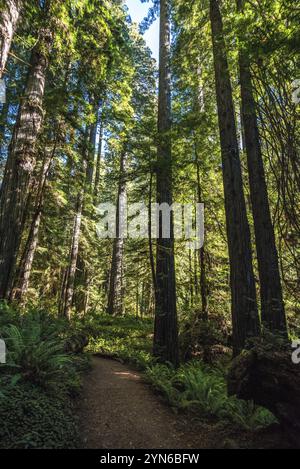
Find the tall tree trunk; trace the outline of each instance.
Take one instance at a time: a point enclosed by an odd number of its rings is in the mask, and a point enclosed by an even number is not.
[[[11,144],[2,187],[0,205],[0,298],[9,298],[11,291],[15,269],[17,256],[20,243],[31,178],[36,162],[36,144],[42,125],[44,113],[42,109],[45,85],[45,78],[48,65],[48,59],[45,54],[45,49],[48,53],[53,36],[45,30],[42,37],[32,53],[30,67],[25,94],[21,104]]]
[[[93,191],[93,183],[95,164],[95,151],[96,145],[97,127],[97,123],[93,123],[90,128],[89,136],[88,157],[87,165],[86,182],[86,193],[87,193],[91,195]]]
[[[139,318],[139,313],[141,308],[140,307],[140,288],[139,279],[137,276],[136,283],[136,317]],[[140,268],[139,263],[137,266],[138,270]]]
[[[176,299],[176,287],[175,270],[173,220],[171,216],[171,235],[169,240],[162,237],[162,226],[159,226],[159,236],[157,244],[156,281],[157,285],[154,339],[154,355],[162,361],[172,363],[176,366],[179,360],[178,353],[178,333]],[[159,99],[158,122],[159,139],[157,165],[157,200],[158,204],[166,203],[172,206],[172,165],[171,134],[171,101],[170,78],[170,0],[160,0],[160,56],[159,79]]]
[[[23,0],[1,0],[0,23],[0,79],[2,78],[5,68],[12,42],[13,37],[16,30],[23,3]]]
[[[244,130],[249,176],[249,181],[255,232],[258,264],[260,283],[260,288],[262,315],[262,321],[269,330],[282,332],[286,334],[287,330],[287,326],[282,291],[277,251],[274,230],[271,217],[268,196],[260,139],[257,121],[256,109],[256,105],[254,97],[250,67],[250,62],[246,51],[241,48],[239,58],[240,78],[242,105],[242,118]],[[244,0],[237,0],[238,11],[243,11]]]
[[[74,294],[74,288],[76,269],[78,257],[79,246],[81,227],[82,216],[84,195],[82,190],[80,190],[77,199],[74,221],[70,254],[68,270],[67,269],[66,279],[64,283],[65,294],[63,311],[63,315],[69,320],[71,320],[71,313]]]
[[[33,214],[27,239],[23,253],[20,261],[16,280],[11,295],[11,300],[17,300],[21,304],[25,303],[27,291],[28,291],[33,262],[35,257],[36,251],[38,245],[40,225],[42,217],[42,213],[44,201],[46,186],[51,166],[55,156],[61,130],[60,126],[57,122],[54,134],[54,139],[52,149],[45,147],[44,159],[38,180],[38,185],[35,200]],[[66,68],[66,74],[64,82],[64,86],[66,87],[69,76],[70,67],[69,64]]]
[[[9,106],[8,102],[7,102],[3,104],[1,113],[0,130],[0,199],[1,197],[1,189],[3,173],[5,165],[6,155],[6,150],[5,139],[6,129],[9,112]]]
[[[114,316],[123,315],[124,309],[123,298],[124,294],[123,277],[124,248],[123,223],[124,207],[126,203],[126,191],[125,168],[125,160],[126,158],[125,153],[122,153],[120,159],[120,169],[116,218],[116,237],[113,243],[113,252],[112,257],[110,278],[107,313]]]
[[[97,132],[99,117],[99,107],[98,103],[95,107],[96,122],[92,124],[89,130],[89,135],[88,156],[86,177],[85,186],[83,206],[83,211],[84,215],[90,217],[92,216],[90,208],[91,205],[94,201],[94,188],[93,184],[95,168],[95,155]],[[75,301],[78,312],[86,314],[88,305],[90,278],[90,274],[87,262],[86,262],[82,246],[80,246],[78,257],[78,261],[76,277],[76,284],[80,285],[81,287],[75,297]]]
[[[100,122],[99,127],[99,140],[97,154],[95,173],[94,192],[94,205],[96,206],[98,202],[99,194],[99,189],[101,173],[102,150],[103,144],[103,133],[104,129],[103,118],[103,111],[101,111],[100,114],[99,118]]]
[[[11,295],[11,300],[15,299],[22,303],[23,303],[27,293],[34,259],[38,243],[40,225],[42,216],[42,210],[47,179],[56,149],[56,144],[50,154],[46,155],[44,161],[40,176],[38,189],[35,204],[33,217],[32,219],[28,236],[24,251],[20,261],[20,265],[16,282]]]
[[[155,261],[153,248],[152,231],[152,206],[153,184],[153,173],[151,169],[150,176],[149,191],[148,212],[148,228],[149,250],[149,257],[153,287],[154,292],[156,297],[157,289],[156,274],[155,265]]]
[[[190,299],[190,307],[192,308],[194,305],[194,285],[193,283],[194,275],[192,261],[192,252],[189,248],[189,281]]]
[[[243,188],[241,167],[232,93],[225,42],[223,32],[223,24],[218,0],[210,0],[210,14],[212,30],[214,61],[219,124],[222,155],[227,233],[230,263],[230,274],[232,302],[233,341],[234,347],[234,354],[238,354],[244,347],[247,339],[259,334],[259,322],[254,275],[253,270],[250,231],[248,222]]]
[[[195,249],[194,252],[193,260],[194,266],[194,280],[193,278],[194,284],[194,290],[196,295],[200,294],[199,293],[199,289],[200,283],[198,279],[198,272],[199,258],[198,253]]]
[[[87,125],[85,132],[83,143],[83,159],[82,170],[79,177],[81,180],[81,186],[78,193],[76,205],[70,251],[69,262],[65,277],[63,280],[62,290],[63,302],[62,313],[70,322],[73,302],[74,298],[75,282],[76,273],[78,265],[81,265],[81,260],[79,254],[82,219],[87,192],[89,179],[93,177],[91,157],[91,150],[90,143],[94,133],[93,126],[89,127]]]
[[[203,245],[198,252],[199,257],[200,273],[200,288],[202,311],[202,317],[204,320],[208,320],[208,293],[206,273],[205,254],[205,248]],[[201,182],[200,168],[200,164],[196,140],[195,141],[195,151],[196,163],[197,185],[197,200],[198,204],[203,203],[203,198]]]

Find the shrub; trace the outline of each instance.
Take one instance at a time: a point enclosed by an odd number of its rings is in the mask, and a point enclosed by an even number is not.
[[[256,406],[251,402],[241,401],[234,397],[228,397],[225,377],[220,370],[211,368],[197,361],[181,366],[177,371],[165,365],[156,365],[148,368],[146,372],[146,378],[156,389],[162,392],[170,404],[181,409],[189,409],[199,413],[203,416],[212,417],[217,417],[221,419],[232,423],[247,430],[254,430],[262,428],[271,424],[276,421],[272,414],[265,409]]]
[[[7,345],[7,364],[1,367],[2,373],[6,373],[13,376],[13,381],[25,380],[51,391],[63,390],[73,386],[76,380],[72,357],[64,352],[64,341],[53,328],[53,326],[41,321],[41,317],[38,314],[36,317],[30,316],[22,321],[22,325],[18,326],[12,324],[4,327],[1,334]]]
[[[72,448],[77,446],[78,438],[75,420],[72,409],[73,405],[71,397],[78,395],[80,388],[80,371],[87,368],[87,359],[65,353],[65,347],[66,337],[72,332],[65,328],[65,323],[54,319],[50,316],[43,312],[30,312],[23,316],[12,314],[10,323],[8,310],[5,318],[1,322],[1,336],[5,339],[7,346],[7,363],[0,366],[0,448]]]
[[[148,319],[138,319],[133,316],[129,316],[114,318],[110,316],[105,315],[96,317],[89,325],[91,331],[93,328],[92,336],[93,338],[90,343],[90,350],[108,356],[121,358],[123,360],[136,366],[138,369],[143,370],[148,366],[154,362],[153,358],[151,354],[152,348],[152,336],[153,328],[152,321]]]
[[[13,448],[17,449],[38,448],[46,449],[75,448],[78,444],[78,435],[76,422],[74,418],[70,401],[67,401],[47,394],[37,387],[28,382],[13,384],[6,378],[1,378],[0,381],[1,392],[0,397],[0,448],[7,449]]]

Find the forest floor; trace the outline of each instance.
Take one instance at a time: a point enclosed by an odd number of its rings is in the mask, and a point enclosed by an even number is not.
[[[141,449],[270,448],[289,448],[288,443],[273,415],[263,408],[227,395],[227,381],[228,357],[216,357],[212,365],[207,365],[198,356],[176,368],[165,364],[159,364],[152,355],[153,325],[151,319],[142,319],[131,316],[116,318],[98,314],[79,321],[70,330],[70,323],[59,322],[46,313],[33,310],[22,316],[9,309],[2,309],[0,304],[0,329],[6,327],[5,336],[10,345],[10,365],[1,367],[0,380],[0,449],[65,449],[69,448],[122,449]],[[89,337],[90,342],[85,354],[65,354],[66,344],[82,346],[81,337]]]
[[[86,449],[210,449],[267,448],[286,447],[277,429],[260,431],[255,433],[241,432],[234,428],[224,426],[214,419],[210,420],[194,418],[184,413],[175,413],[158,394],[155,394],[149,385],[145,383],[141,375],[131,368],[113,360],[93,356],[92,363],[92,371],[85,376],[83,392],[78,412],[82,445]]]
[[[191,429],[186,416],[177,415],[164,403],[160,397],[152,392],[149,386],[144,383],[138,373],[116,361],[95,357],[92,361],[92,370],[85,378],[83,397],[79,415],[81,423],[80,433],[85,448],[94,449],[149,449],[210,448],[216,445],[213,427],[209,426],[203,427],[200,434],[198,428]]]

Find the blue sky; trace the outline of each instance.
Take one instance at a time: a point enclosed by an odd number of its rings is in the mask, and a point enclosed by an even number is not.
[[[126,3],[129,9],[130,16],[134,22],[140,23],[142,19],[146,16],[149,8],[152,4],[152,2],[147,3],[143,3],[139,0],[126,0]],[[152,51],[153,56],[158,62],[159,50],[159,22],[157,19],[155,22],[144,35],[145,40],[148,46]]]

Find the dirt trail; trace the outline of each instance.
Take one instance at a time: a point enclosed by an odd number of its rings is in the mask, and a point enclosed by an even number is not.
[[[195,420],[190,416],[176,414],[165,404],[160,396],[155,394],[148,385],[144,383],[140,375],[128,367],[123,365],[116,361],[95,357],[92,362],[92,371],[85,376],[83,395],[78,412],[83,447],[87,449],[196,449],[219,448],[234,449],[239,448],[288,448],[289,446],[280,430],[276,428],[263,430],[254,434],[223,426],[216,421]]]
[[[86,377],[84,385],[83,399],[80,407],[79,416],[81,424],[81,433],[84,447],[92,449],[147,449],[152,448],[156,449],[203,448],[212,447],[214,438],[207,429],[203,428],[200,436],[199,432],[190,433],[191,422],[186,419],[173,413],[151,389],[144,383],[139,375],[125,366],[115,361],[98,358],[93,358],[93,369]]]

